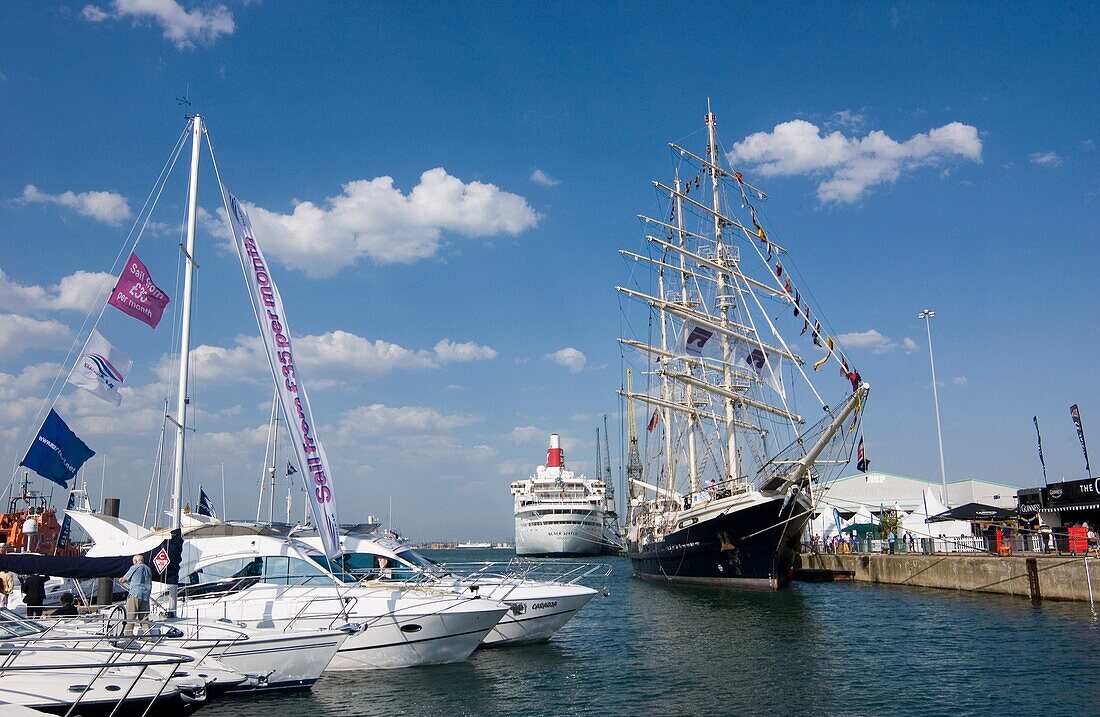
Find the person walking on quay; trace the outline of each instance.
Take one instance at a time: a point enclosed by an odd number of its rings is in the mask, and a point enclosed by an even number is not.
[[[7,608],[10,597],[14,590],[15,577],[13,573],[5,570],[0,570],[0,608]],[[7,554],[7,548],[6,544],[0,544],[0,555]]]
[[[896,538],[895,533],[891,530],[888,535],[887,538],[889,546],[889,553],[894,555],[895,551],[895,546]]]
[[[23,600],[26,607],[27,617],[32,618],[42,616],[42,605],[45,597],[44,590],[45,583],[49,580],[49,576],[38,574],[21,575],[20,581],[23,594]]]
[[[143,630],[147,632],[149,628],[148,617],[151,591],[152,575],[150,568],[144,564],[142,555],[134,555],[133,560],[133,565],[118,582],[127,588],[128,594],[125,606],[126,618],[124,630],[124,635],[133,635],[135,622],[140,622]]]

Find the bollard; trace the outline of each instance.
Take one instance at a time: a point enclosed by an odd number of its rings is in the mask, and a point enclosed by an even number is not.
[[[111,605],[113,596],[113,586],[114,582],[112,578],[99,578],[96,591],[96,604],[101,605]],[[113,517],[119,517],[120,499],[114,498],[108,498],[104,500],[103,515]]]

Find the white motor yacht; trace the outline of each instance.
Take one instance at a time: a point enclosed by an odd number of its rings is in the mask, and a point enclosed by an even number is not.
[[[140,642],[113,639],[76,630],[60,630],[52,633],[41,624],[23,619],[5,608],[0,610],[0,704],[8,703],[59,715],[78,714],[84,717],[151,714],[162,715],[186,715],[201,707],[206,701],[243,682],[245,678],[213,660],[204,661],[189,651],[166,646],[154,649]]]
[[[333,573],[310,558],[311,547],[263,526],[214,522],[186,528],[178,615],[207,620],[229,620],[248,628],[331,630],[350,621],[366,628],[348,637],[328,666],[328,670],[394,668],[465,661],[509,609],[507,605],[471,592],[459,595],[444,585],[408,585],[402,582],[363,584],[350,575]],[[88,555],[136,553],[164,538],[159,532],[137,541],[111,526],[120,520],[89,514],[74,514],[74,518],[97,543]]]
[[[346,531],[341,537],[342,554],[337,568],[361,579],[363,585],[389,585],[395,582],[448,587],[460,594],[477,595],[505,603],[509,609],[481,642],[485,647],[547,641],[596,595],[598,591],[576,582],[583,577],[606,577],[611,570],[605,565],[583,565],[562,564],[558,575],[538,580],[529,578],[530,564],[523,566],[517,564],[481,563],[468,569],[443,566],[421,555],[400,541],[382,536],[357,535]],[[323,561],[320,538],[312,531],[299,531],[292,535],[319,552],[312,553],[315,560]]]

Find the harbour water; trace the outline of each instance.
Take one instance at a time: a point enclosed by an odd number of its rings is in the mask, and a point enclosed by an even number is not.
[[[387,671],[329,673],[309,692],[225,700],[201,711],[211,717],[270,717],[398,715],[635,715],[981,715],[1016,714],[1088,715],[1100,713],[1100,620],[1087,603],[1044,602],[1037,607],[1022,598],[851,583],[801,584],[776,594],[656,585],[631,578],[627,559],[596,558],[614,565],[606,597],[598,596],[548,644],[477,651],[468,662],[455,665]],[[510,550],[428,552],[439,561],[507,560]]]

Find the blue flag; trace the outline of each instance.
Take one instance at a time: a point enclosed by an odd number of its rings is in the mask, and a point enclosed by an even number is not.
[[[43,477],[64,487],[76,474],[82,465],[95,454],[80,438],[76,436],[55,411],[51,409],[35,439],[20,465],[31,469]]]

